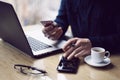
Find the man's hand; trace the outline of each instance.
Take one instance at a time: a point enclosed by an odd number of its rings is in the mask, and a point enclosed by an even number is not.
[[[62,28],[58,26],[55,22],[46,22],[48,23],[44,24],[44,27],[42,31],[46,37],[50,38],[48,39],[56,40],[60,38],[60,37],[63,33],[63,32]]]
[[[68,60],[72,59],[73,57],[77,57],[84,56],[90,54],[92,45],[91,44],[90,40],[86,38],[71,38],[73,39],[69,39],[65,45],[63,49],[65,53],[63,55],[65,58],[66,56]]]

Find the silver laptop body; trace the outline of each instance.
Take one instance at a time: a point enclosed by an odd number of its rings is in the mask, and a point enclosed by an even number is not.
[[[31,55],[29,56],[37,58],[47,56],[55,53],[59,53],[55,51],[62,51],[62,49],[61,49],[64,45],[66,41],[65,40],[55,41],[50,40],[46,38],[43,34],[41,28],[42,30],[41,25],[35,25],[39,27],[38,28],[37,30],[33,30],[33,32],[31,32],[25,33],[22,28],[15,11],[12,5],[7,3],[1,2],[0,3],[0,38],[1,38],[6,42],[17,48],[22,51],[26,54]],[[36,46],[37,48],[33,47]],[[43,47],[44,48],[39,48],[42,47]],[[42,43],[42,46],[41,45]]]

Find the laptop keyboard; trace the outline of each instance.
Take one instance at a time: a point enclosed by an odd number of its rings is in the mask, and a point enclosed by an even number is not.
[[[29,37],[27,38],[31,48],[32,48],[33,51],[37,51],[42,50],[50,47],[53,47],[49,45],[39,41],[31,37]]]

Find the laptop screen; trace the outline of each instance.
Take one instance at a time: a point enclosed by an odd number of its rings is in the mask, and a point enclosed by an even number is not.
[[[9,43],[15,47],[23,51],[24,52],[25,52],[32,56],[32,52],[29,45],[28,46],[28,42],[25,36],[20,23],[18,19],[14,9],[12,5],[8,4],[9,3],[0,2],[0,37],[5,41]]]

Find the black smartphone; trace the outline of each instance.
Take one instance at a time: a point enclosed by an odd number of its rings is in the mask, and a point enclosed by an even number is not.
[[[47,20],[49,21],[40,21],[41,23],[44,27],[49,27],[47,26],[52,25],[54,27],[59,27],[59,25],[55,22],[51,20]]]
[[[60,72],[73,73],[77,73],[80,63],[80,59],[78,58],[74,58],[70,60],[65,59],[67,58],[62,57],[57,67],[57,70]]]
[[[49,21],[40,21],[43,26],[46,27],[48,25],[52,24],[54,22],[51,20],[47,20]]]

